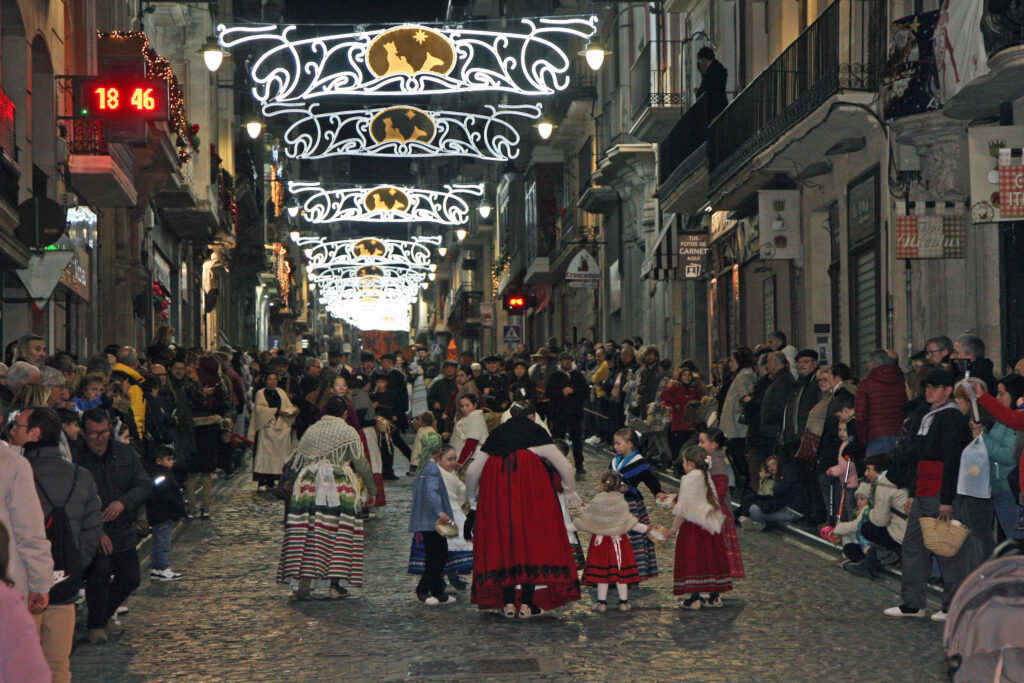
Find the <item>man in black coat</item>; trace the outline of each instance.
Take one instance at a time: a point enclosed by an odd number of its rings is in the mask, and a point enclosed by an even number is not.
[[[459,364],[453,360],[444,360],[442,374],[436,377],[431,382],[427,394],[428,407],[434,415],[439,433],[450,432],[452,425],[446,425],[443,418],[444,413],[451,395],[455,391],[457,386],[455,376]]]
[[[511,383],[508,375],[501,371],[501,358],[495,354],[484,358],[485,370],[476,380],[476,385],[482,393],[486,407],[495,412],[503,412],[508,405],[508,393]]]
[[[576,470],[579,475],[585,474],[583,462],[583,447],[582,426],[584,414],[584,405],[588,395],[588,385],[582,373],[573,367],[573,357],[567,352],[561,352],[558,358],[558,369],[547,379],[547,395],[550,400],[550,418],[551,434],[553,439],[564,438],[567,430],[571,439]]]
[[[131,446],[112,438],[110,417],[101,407],[86,412],[83,417],[83,444],[77,444],[73,455],[75,463],[87,469],[92,475],[98,490],[103,510],[103,530],[99,550],[86,571],[86,591],[88,611],[87,626],[91,640],[100,641],[107,635],[119,635],[124,629],[111,619],[116,610],[140,584],[140,567],[135,545],[136,541],[135,522],[138,508],[145,503],[152,492],[152,485],[139,456]]]
[[[705,45],[697,52],[697,61],[698,69],[702,75],[701,83],[696,92],[696,96],[705,98],[707,117],[709,123],[725,109],[727,105],[726,88],[728,73],[726,68],[717,60],[713,49]]]
[[[790,371],[788,361],[782,352],[771,352],[765,365],[768,375],[772,378],[761,402],[759,418],[759,430],[757,446],[757,453],[759,464],[764,462],[773,453],[782,432],[786,408],[797,383]]]

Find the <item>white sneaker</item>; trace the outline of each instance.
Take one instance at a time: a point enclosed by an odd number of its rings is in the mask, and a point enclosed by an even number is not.
[[[763,531],[765,527],[765,523],[753,520],[752,518],[746,517],[742,517],[741,526],[744,530],[753,531]]]
[[[424,605],[429,606],[436,606],[441,604],[439,600],[435,596],[430,596],[422,601]]]
[[[923,617],[927,614],[924,609],[908,612],[904,610],[902,605],[897,605],[884,610],[883,614],[887,616],[896,617],[908,617],[919,618]]]
[[[182,578],[182,574],[173,571],[169,568],[162,570],[151,569],[150,574],[150,579],[164,582],[168,582],[180,580]]]
[[[945,622],[947,618],[947,613],[941,610],[937,611],[930,616],[931,621],[936,622]]]
[[[589,445],[595,446],[601,443],[601,439],[596,434],[584,440]]]
[[[115,612],[115,618],[116,618],[129,613],[130,609],[126,606],[122,605],[117,608]]]

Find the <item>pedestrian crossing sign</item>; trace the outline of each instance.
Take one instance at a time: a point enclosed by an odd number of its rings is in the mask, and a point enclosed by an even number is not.
[[[506,344],[513,345],[520,343],[522,340],[522,325],[505,325],[503,328],[503,339]]]

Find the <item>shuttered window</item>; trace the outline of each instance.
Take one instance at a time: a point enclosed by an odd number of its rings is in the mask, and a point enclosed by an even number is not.
[[[873,248],[851,255],[851,298],[853,355],[852,360],[854,371],[863,375],[867,372],[866,355],[879,346],[878,301],[878,252]]]

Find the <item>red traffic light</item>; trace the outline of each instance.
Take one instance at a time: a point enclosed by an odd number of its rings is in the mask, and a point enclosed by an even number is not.
[[[520,292],[505,294],[503,301],[503,308],[510,313],[521,314],[529,307],[533,305],[532,297]]]

